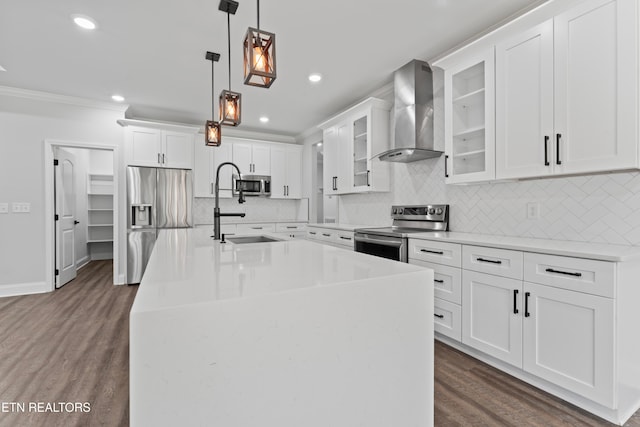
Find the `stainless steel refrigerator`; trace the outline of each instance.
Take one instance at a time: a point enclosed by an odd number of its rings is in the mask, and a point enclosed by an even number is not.
[[[190,170],[141,167],[127,167],[127,284],[140,283],[153,248],[158,233],[161,229],[182,228],[189,228],[193,226],[192,215],[192,174]]]

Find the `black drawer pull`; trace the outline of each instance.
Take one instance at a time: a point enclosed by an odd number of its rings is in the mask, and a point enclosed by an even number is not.
[[[561,134],[559,133],[557,134],[556,135],[556,163],[557,165],[561,165],[562,163],[560,157],[560,146]]]
[[[330,237],[331,235],[332,234],[328,234],[322,233],[322,235],[326,237]]]
[[[309,231],[309,234],[314,235],[318,234],[317,233],[312,231]]]
[[[502,264],[502,261],[500,260],[494,260],[486,259],[478,257],[476,261],[485,262],[496,264]]]
[[[548,160],[548,146],[549,136],[544,135],[544,157],[545,161],[544,164],[545,166],[549,166],[550,164]]]
[[[434,316],[439,318],[442,319],[444,318],[444,315],[439,314],[435,314],[434,312]]]
[[[525,312],[524,316],[526,317],[530,317],[530,314],[528,310],[528,303],[530,295],[530,292],[525,292]]]
[[[517,308],[517,296],[519,292],[517,289],[514,289],[513,292],[513,313],[518,315],[519,311]]]
[[[561,274],[573,276],[577,277],[581,277],[582,275],[582,273],[578,272],[569,272],[558,270],[553,269],[551,268],[547,268],[545,271],[547,272]]]
[[[444,280],[436,279],[434,279],[434,282],[440,283],[444,283]]]
[[[424,249],[420,249],[420,251],[426,253],[430,253],[439,255],[443,255],[444,253],[441,251],[436,251]]]
[[[286,226],[287,229],[297,229],[297,226]]]
[[[350,237],[340,236],[340,239],[348,240],[352,240],[352,238]]]

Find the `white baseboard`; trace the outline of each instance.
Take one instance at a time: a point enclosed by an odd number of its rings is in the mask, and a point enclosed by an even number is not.
[[[35,282],[15,284],[8,284],[0,285],[0,297],[6,297],[24,295],[43,293],[50,292],[51,290],[44,281],[42,282]]]
[[[118,280],[113,284],[120,285],[126,285],[125,275],[123,274],[119,274],[118,276]]]
[[[91,260],[89,256],[88,255],[76,261],[76,269],[78,270],[87,265]]]

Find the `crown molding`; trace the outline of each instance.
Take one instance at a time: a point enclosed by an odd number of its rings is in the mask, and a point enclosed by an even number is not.
[[[121,119],[116,121],[121,127],[134,126],[145,127],[150,128],[183,132],[193,133],[197,133],[200,131],[201,127],[186,124],[166,122],[132,119]]]
[[[39,91],[25,89],[5,86],[0,86],[0,96],[4,96],[31,100],[36,101],[63,104],[89,108],[113,111],[124,113],[128,108],[129,104],[117,104],[92,100],[88,99]]]

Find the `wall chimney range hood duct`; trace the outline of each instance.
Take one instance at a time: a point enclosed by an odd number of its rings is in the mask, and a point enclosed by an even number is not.
[[[433,116],[434,112],[433,99],[433,83],[432,70],[425,61],[413,60],[395,72],[394,77],[394,84],[395,102],[394,106],[395,128],[394,132],[395,136],[394,147],[390,150],[377,155],[381,161],[400,162],[406,163],[440,156],[443,152],[434,150],[434,137]]]

